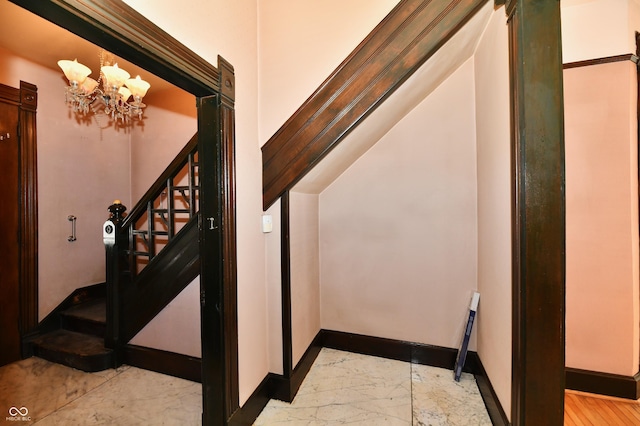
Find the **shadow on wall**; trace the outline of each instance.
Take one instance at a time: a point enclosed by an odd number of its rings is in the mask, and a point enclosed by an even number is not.
[[[161,91],[149,92],[145,97],[144,102],[148,105],[160,108],[195,119],[197,118],[197,112],[196,103],[193,95],[182,90],[176,87],[172,87]]]

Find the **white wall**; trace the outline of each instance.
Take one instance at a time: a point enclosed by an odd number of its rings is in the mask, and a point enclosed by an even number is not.
[[[473,62],[468,60],[320,195],[321,328],[456,348],[459,343],[471,294],[476,288],[477,229],[476,224],[476,166]],[[470,346],[475,351],[475,341]]]
[[[292,338],[292,356],[293,368],[297,364],[321,328],[320,310],[319,231],[319,198],[317,194],[306,194],[290,191],[290,253],[291,296]]]
[[[505,11],[503,6],[494,12],[474,55],[478,184],[478,290],[481,295],[477,319],[478,337],[478,353],[505,412],[510,416],[511,396],[511,299],[512,295],[511,256],[511,183],[509,71],[508,35]]]
[[[38,86],[37,133],[38,188],[38,216],[39,320],[43,318],[77,288],[105,281],[105,254],[101,234],[102,223],[108,218],[107,207],[117,198],[126,203],[130,200],[129,181],[129,135],[122,131],[117,131],[110,127],[101,130],[91,117],[88,122],[76,121],[74,114],[64,103],[65,80],[62,73],[20,58],[5,50],[0,50],[0,83],[19,88],[20,79]],[[71,223],[66,219],[70,214],[77,217],[77,240],[71,243],[67,239],[71,232]]]
[[[561,5],[563,62],[567,63],[636,52],[635,31],[640,30],[640,3],[636,0],[562,0]]]

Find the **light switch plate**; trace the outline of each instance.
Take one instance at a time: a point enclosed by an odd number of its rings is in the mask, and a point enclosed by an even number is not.
[[[263,214],[262,217],[262,232],[265,233],[269,233],[273,231],[273,222],[272,215],[268,214]]]

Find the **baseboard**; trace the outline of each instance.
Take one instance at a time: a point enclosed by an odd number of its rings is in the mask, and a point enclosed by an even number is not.
[[[161,350],[133,345],[125,345],[123,352],[123,360],[125,364],[136,367],[192,381],[201,383],[202,379],[202,363],[200,358],[190,356]]]
[[[234,413],[229,420],[229,425],[251,425],[256,419],[270,400],[271,399],[276,399],[288,402],[292,402],[303,381],[310,369],[322,348],[319,343],[320,339],[320,333],[318,333],[308,348],[289,378],[284,377],[284,375],[269,373],[248,399],[243,406]]]
[[[636,400],[640,397],[640,372],[634,376],[627,376],[570,368],[566,368],[565,373],[566,389],[622,398]]]
[[[510,424],[506,414],[498,398],[481,361],[479,357],[475,358],[477,363],[476,367],[478,371],[475,374],[477,385],[484,402],[493,425],[496,426],[506,426]]]
[[[397,340],[322,329],[320,333],[320,344],[324,347],[356,353],[380,357],[453,370],[457,353],[456,349]],[[464,371],[475,375],[477,367],[477,353],[469,351]]]
[[[256,419],[273,396],[275,383],[275,375],[273,373],[269,373],[263,380],[241,408],[235,411],[229,419],[227,424],[241,426],[253,424]]]

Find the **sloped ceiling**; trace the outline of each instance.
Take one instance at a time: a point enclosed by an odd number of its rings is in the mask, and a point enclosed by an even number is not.
[[[296,192],[319,194],[332,183],[360,157],[376,143],[457,69],[472,56],[493,11],[493,2],[489,2],[399,88],[368,117],[358,126],[317,165],[298,182],[292,190]]]

